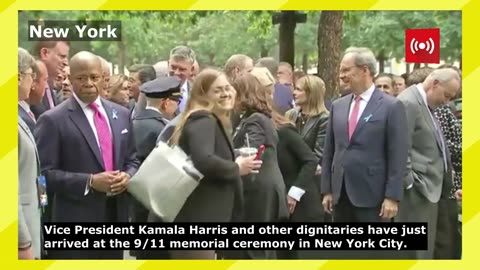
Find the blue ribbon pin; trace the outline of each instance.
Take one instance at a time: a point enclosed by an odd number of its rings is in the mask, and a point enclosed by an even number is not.
[[[368,115],[368,116],[364,118],[365,122],[368,122],[372,116],[372,114]]]

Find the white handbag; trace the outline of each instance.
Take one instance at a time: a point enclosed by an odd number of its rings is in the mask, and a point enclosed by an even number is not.
[[[148,156],[128,184],[128,192],[132,195],[147,208],[159,217],[165,222],[173,222],[187,199],[198,185],[200,181],[204,176],[194,167],[191,161],[181,148],[177,146],[171,147],[165,142],[160,141]]]

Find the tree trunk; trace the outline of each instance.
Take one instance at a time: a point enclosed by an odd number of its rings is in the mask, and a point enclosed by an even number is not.
[[[424,67],[429,67],[428,63],[426,63],[425,62]]]
[[[379,73],[384,73],[385,67],[385,57],[383,49],[379,54],[377,58],[378,58],[379,64]]]
[[[214,64],[215,54],[214,53],[210,53],[209,56],[209,64],[213,66]]]
[[[330,99],[333,97],[338,95],[339,67],[341,52],[341,41],[343,25],[343,11],[322,11],[319,22],[318,29],[318,56],[319,54],[318,63],[318,75],[325,81],[326,91],[325,99]]]
[[[408,63],[406,63],[406,74],[410,74],[410,64]]]
[[[118,63],[119,63],[118,68],[119,70],[118,69],[119,74],[124,74],[124,72],[126,61],[126,48],[124,43],[122,42],[124,41],[121,41],[117,43],[119,48],[119,59]]]
[[[296,20],[295,11],[282,11],[282,14],[279,29],[279,55],[280,61],[287,62],[294,66],[295,52],[294,41],[294,37],[296,24]]]
[[[459,64],[459,69],[462,70],[462,55],[460,55]]]
[[[304,73],[307,74],[308,74],[308,55],[307,53],[303,53],[302,60],[302,68]]]
[[[421,68],[420,63],[415,63],[413,69],[415,70],[420,68],[420,66]]]
[[[264,43],[262,43],[260,55],[260,57],[267,57],[269,56],[269,52],[268,47],[267,49]]]

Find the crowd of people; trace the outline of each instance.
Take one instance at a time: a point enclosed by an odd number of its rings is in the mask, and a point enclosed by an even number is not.
[[[39,41],[32,54],[22,48],[18,49],[19,218],[18,253],[20,259],[122,259],[125,253],[120,250],[43,250],[41,223],[49,222],[164,222],[127,193],[128,182],[160,140],[181,147],[204,177],[185,203],[173,222],[428,222],[428,249],[397,252],[370,251],[362,252],[247,250],[218,251],[212,250],[160,250],[131,252],[138,259],[240,259],[359,258],[459,259],[461,255],[461,234],[457,208],[461,198],[461,127],[448,106],[449,102],[461,93],[461,72],[453,66],[417,69],[408,75],[377,74],[377,61],[370,49],[351,47],[345,51],[339,66],[340,97],[325,99],[326,89],[322,78],[293,70],[292,65],[267,57],[255,61],[247,55],[233,54],[222,68],[200,68],[194,51],[185,45],[172,48],[168,60],[153,65],[135,64],[129,68],[129,75],[112,74],[108,61],[90,52],[81,51],[69,58],[70,43],[62,41]],[[238,155],[238,149],[247,146],[265,150],[261,157]]]

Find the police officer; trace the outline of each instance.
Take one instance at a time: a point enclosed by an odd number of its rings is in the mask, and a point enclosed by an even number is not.
[[[133,120],[133,129],[135,136],[135,141],[137,153],[137,158],[142,162],[146,159],[155,146],[157,138],[163,129],[174,116],[181,98],[181,80],[177,77],[162,77],[145,83],[140,87],[140,91],[145,94],[146,100],[146,108],[140,112]],[[134,222],[147,222],[149,211],[138,202],[133,197],[132,210],[133,214],[132,218]],[[148,253],[144,252],[136,252],[137,259],[147,259]]]
[[[166,77],[153,80],[141,85],[140,90],[146,95],[147,103],[145,110],[140,113],[133,119],[133,124],[135,135],[137,154],[139,160],[143,162],[155,146],[157,137],[163,129],[174,116],[181,98],[180,88],[182,83],[178,77]]]

